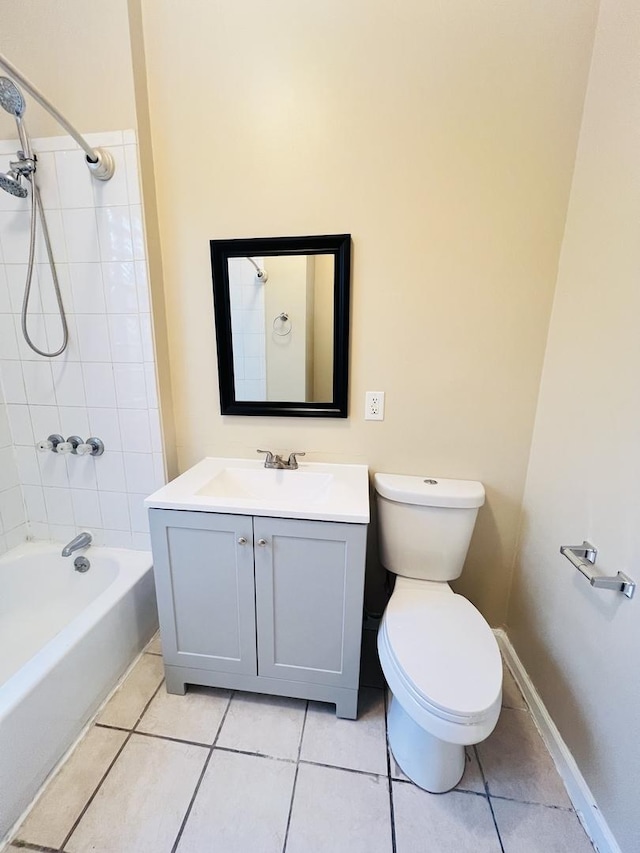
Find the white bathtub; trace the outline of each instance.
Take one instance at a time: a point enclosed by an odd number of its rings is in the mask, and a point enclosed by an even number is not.
[[[124,671],[158,628],[151,553],[91,546],[85,553],[92,566],[84,575],[74,570],[74,557],[61,558],[61,546],[54,543],[26,543],[0,557],[0,842],[25,809],[53,768],[68,749]]]

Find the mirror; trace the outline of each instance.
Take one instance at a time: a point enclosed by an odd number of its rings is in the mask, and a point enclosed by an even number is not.
[[[350,234],[319,236],[210,240],[221,409],[221,414],[324,417],[347,417],[350,264]]]

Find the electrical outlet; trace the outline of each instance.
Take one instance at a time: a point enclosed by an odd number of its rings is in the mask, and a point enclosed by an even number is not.
[[[370,391],[365,393],[365,420],[384,420],[384,397],[385,395],[383,391]]]

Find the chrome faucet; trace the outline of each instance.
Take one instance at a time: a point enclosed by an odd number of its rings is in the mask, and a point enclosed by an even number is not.
[[[62,549],[62,557],[68,557],[75,551],[89,546],[92,541],[92,534],[86,531],[83,531],[74,538]]]
[[[264,468],[271,469],[296,470],[299,466],[298,465],[297,456],[304,456],[305,452],[291,452],[286,462],[279,454],[274,454],[268,450],[257,450],[257,452],[266,454]]]

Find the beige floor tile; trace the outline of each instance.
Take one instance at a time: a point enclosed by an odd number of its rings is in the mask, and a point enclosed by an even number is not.
[[[473,747],[467,747],[465,751],[466,753],[466,764],[464,773],[462,778],[456,787],[457,790],[467,791],[471,791],[483,794],[485,793],[484,781],[477,758],[474,751]],[[391,764],[391,773],[392,779],[406,781],[410,781],[395,760],[392,753],[390,754]]]
[[[440,795],[430,794],[414,786],[399,782],[393,782],[394,811],[397,853],[479,853],[501,853],[500,844],[487,799],[474,794],[455,791]]]
[[[169,853],[176,838],[194,792],[208,753],[206,748],[133,734],[64,849],[72,853]]]
[[[336,853],[343,851],[350,853],[390,853],[391,846],[390,804],[387,778],[313,765],[301,764],[298,772],[286,853]]]
[[[153,638],[147,647],[145,651],[148,653],[162,655],[162,646],[161,639],[159,631]]]
[[[515,709],[527,710],[527,705],[517,684],[513,676],[507,666],[503,662],[503,690],[502,703],[503,707]]]
[[[161,657],[144,653],[138,662],[124,682],[111,698],[96,720],[100,723],[127,728],[131,728],[136,724],[146,705],[160,684],[164,676],[163,662]]]
[[[258,694],[236,693],[232,699],[217,742],[218,746],[279,758],[293,760],[297,758],[304,717],[306,703],[302,700]]]
[[[576,853],[593,853],[593,848],[577,817],[574,812],[538,805],[527,804],[493,798],[492,803],[497,824],[502,840],[505,853]]]
[[[490,794],[523,801],[566,807],[571,805],[561,779],[539,733],[528,712],[504,708],[496,728],[489,738],[477,746],[478,755]]]
[[[295,764],[274,759],[223,751],[215,749],[199,790],[177,849],[178,853],[207,853],[212,850],[227,853],[246,853],[253,850],[262,853],[280,853],[283,847],[295,774]]]
[[[60,847],[127,737],[127,733],[114,730],[92,727],[65,764],[47,787],[45,792],[18,831],[17,838],[28,843],[56,848]]]
[[[186,695],[168,694],[164,688],[160,688],[135,730],[205,744],[213,744],[229,701],[231,691],[214,688],[189,686]]]
[[[321,703],[310,702],[306,720],[300,758],[304,760],[383,775],[387,775],[387,767],[384,694],[380,689],[361,688],[359,698],[358,720],[337,719],[334,706]]]

